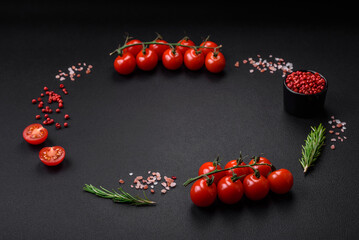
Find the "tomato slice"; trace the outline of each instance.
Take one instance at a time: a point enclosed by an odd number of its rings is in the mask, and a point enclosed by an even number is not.
[[[54,146],[52,147],[45,147],[40,150],[39,155],[40,160],[46,165],[49,166],[54,166],[59,164],[64,160],[65,154],[65,149],[60,146]]]
[[[43,143],[46,140],[48,136],[48,132],[46,128],[44,128],[41,124],[35,123],[36,124],[32,124],[26,127],[23,132],[23,137],[27,142],[31,144],[36,145]]]

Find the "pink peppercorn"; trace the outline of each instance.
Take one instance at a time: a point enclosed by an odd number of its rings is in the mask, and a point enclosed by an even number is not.
[[[321,77],[319,73],[305,72],[301,71],[297,71],[288,75],[285,82],[286,82],[287,87],[294,91],[295,92],[308,95],[309,94],[316,94],[320,92],[324,89],[326,83],[323,77]]]

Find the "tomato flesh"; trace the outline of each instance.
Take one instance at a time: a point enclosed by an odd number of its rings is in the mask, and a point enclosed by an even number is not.
[[[141,51],[137,54],[136,59],[137,66],[142,70],[145,71],[149,71],[153,70],[156,66],[158,62],[158,55],[152,50],[148,48],[146,48],[145,51]]]
[[[259,179],[253,174],[251,174],[246,176],[243,182],[244,192],[244,193],[248,199],[255,200],[255,201],[260,200],[266,197],[269,192],[270,188],[269,182],[264,176],[260,175]]]
[[[182,66],[183,62],[183,58],[182,54],[178,51],[175,51],[175,53],[172,49],[168,49],[163,53],[162,58],[162,62],[165,67],[166,68],[170,70],[174,70],[178,69]]]
[[[267,165],[257,165],[252,167],[255,169],[257,169],[262,176],[267,177],[267,176],[271,171],[271,167]],[[258,161],[256,162],[258,163],[262,163],[271,164],[271,162],[267,159],[263,157],[260,157]],[[254,159],[252,159],[249,163],[249,164],[253,164],[254,163]],[[254,172],[253,169],[251,169],[249,170],[253,173]]]
[[[206,174],[213,171],[217,169],[220,170],[223,168],[219,165],[216,166],[216,168],[213,164],[213,162],[207,162],[203,164],[202,164],[198,172],[198,175]],[[223,171],[210,175],[208,175],[209,178],[213,178],[211,177],[214,176],[214,184],[217,184],[220,179],[227,174]]]
[[[234,172],[238,177],[242,176],[244,176],[239,179],[243,182],[244,179],[246,175],[247,175],[250,173],[249,169],[251,168],[247,167],[243,167],[241,168],[237,168],[231,170],[228,170],[226,173],[226,175],[231,176],[233,176],[233,173]],[[237,165],[237,160],[231,160],[233,161],[229,161],[225,166],[225,168],[229,168],[233,167]],[[238,165],[246,165],[243,161],[242,163]],[[232,170],[234,171],[232,172]]]
[[[23,132],[23,138],[29,143],[33,145],[37,145],[42,143],[46,140],[48,136],[48,132],[46,128],[44,128],[41,124],[35,123],[36,124],[32,124],[26,127]]]
[[[240,201],[243,195],[244,191],[242,182],[240,180],[236,180],[234,183],[230,176],[226,176],[222,178],[221,178],[217,185],[217,190],[218,196],[221,201],[222,202],[226,204],[234,204]]]
[[[208,53],[205,58],[205,65],[207,70],[213,73],[219,73],[223,71],[225,67],[226,62],[224,56],[221,52],[208,52]]]
[[[45,147],[40,150],[39,155],[40,160],[46,165],[49,166],[54,166],[59,164],[64,160],[65,154],[65,149],[60,146],[54,146],[52,147]]]
[[[192,49],[190,49],[186,51],[184,55],[184,63],[187,68],[193,71],[195,71],[201,69],[204,64],[204,56],[202,52],[196,52],[196,50]]]
[[[127,75],[131,73],[135,70],[136,66],[136,62],[135,58],[132,53],[128,52],[127,52],[120,55],[118,55],[115,60],[114,63],[114,67],[117,72],[123,75]]]
[[[206,41],[204,42],[203,42],[199,45],[201,46],[208,47],[212,47],[210,48],[200,48],[204,55],[205,57],[209,52],[213,52],[215,47],[219,47],[218,46],[215,42],[211,41]]]
[[[203,207],[207,207],[213,204],[217,197],[217,189],[215,184],[211,184],[209,187],[206,180],[202,178],[193,183],[193,184],[190,191],[190,196],[192,201],[196,206]]]
[[[278,194],[285,194],[285,193],[289,192],[293,185],[293,176],[292,174],[289,170],[285,169],[280,169],[271,173],[267,178],[269,182],[271,191]]]

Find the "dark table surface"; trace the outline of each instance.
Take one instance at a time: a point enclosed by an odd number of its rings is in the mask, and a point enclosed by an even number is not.
[[[0,239],[211,239],[251,239],[354,239],[358,234],[359,137],[357,133],[359,116],[357,62],[359,30],[353,21],[355,16],[350,5],[347,10],[333,6],[324,12],[319,6],[280,10],[269,6],[246,5],[239,7],[220,5],[209,6],[205,4],[191,6],[170,4],[156,7],[152,4],[111,5],[105,1],[97,4],[63,2],[56,5],[33,3],[7,3],[1,6],[0,69],[1,145],[0,178]],[[189,197],[190,187],[183,187],[182,183],[188,178],[196,175],[199,165],[220,155],[224,162],[237,158],[241,150],[243,154],[254,155],[262,153],[279,168],[288,168],[294,174],[294,185],[290,193],[283,196],[269,195],[261,202],[252,202],[243,198],[239,204],[228,206],[217,202],[210,208],[202,209],[193,205]],[[164,69],[161,64],[152,72],[137,71],[129,77],[119,76],[113,69],[113,57],[108,54],[124,41],[125,33],[143,40],[152,40],[156,32],[160,32],[167,41],[174,42],[188,34],[197,44],[209,34],[214,42],[222,43],[227,65],[223,74],[213,75],[204,70],[193,72],[183,69],[173,72]],[[330,83],[323,115],[310,118],[300,118],[284,113],[282,98],[282,77],[280,73],[249,73],[249,66],[245,65],[235,68],[233,63],[258,54],[265,56],[272,55],[293,63],[295,69],[311,69],[322,73]],[[34,122],[39,110],[31,103],[31,99],[38,96],[44,86],[57,90],[59,83],[55,76],[60,68],[64,70],[78,62],[85,62],[94,66],[92,73],[72,82],[68,80],[63,82],[70,93],[64,97],[65,107],[62,113],[54,116],[59,122],[64,111],[71,116],[69,128],[58,130],[49,125],[49,139],[39,146],[31,146],[22,139],[22,129]],[[158,203],[152,207],[136,207],[113,203],[84,192],[81,187],[86,183],[111,189],[119,187],[117,181],[122,177],[126,182],[123,189],[134,194],[142,193],[130,188],[131,172],[135,175],[146,175],[148,170],[159,171],[164,175],[177,177],[177,187],[164,195],[159,194],[160,186],[155,187],[158,193],[148,196]],[[337,143],[334,151],[330,150],[328,141],[316,166],[305,177],[298,160],[301,156],[301,147],[311,127],[323,123],[327,128],[331,114],[347,123],[346,142]],[[60,145],[66,149],[66,158],[61,165],[51,168],[44,165],[38,160],[38,152],[43,146]]]

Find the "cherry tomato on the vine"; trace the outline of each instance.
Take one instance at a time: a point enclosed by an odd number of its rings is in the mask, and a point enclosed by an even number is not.
[[[156,66],[158,62],[158,57],[156,53],[152,50],[148,48],[146,48],[146,49],[139,52],[136,57],[137,66],[142,70],[147,71],[153,70]]]
[[[256,165],[258,166],[253,166],[253,168],[257,169],[261,175],[265,176],[263,177],[267,177],[267,176],[271,170],[271,167],[267,165]],[[271,164],[271,162],[267,159],[263,157],[262,158],[261,156],[257,162],[258,163],[262,163]],[[252,159],[249,163],[249,164],[253,164],[254,163],[254,159]],[[254,172],[253,169],[251,169],[249,170],[253,173]]]
[[[190,195],[192,202],[196,205],[200,207],[207,207],[214,203],[217,197],[217,189],[215,184],[214,183],[209,186],[208,185],[207,180],[202,178],[193,183],[193,184],[190,191]]]
[[[258,178],[253,174],[249,174],[251,175],[247,175],[243,181],[244,193],[246,197],[252,200],[260,200],[266,197],[270,189],[269,181],[263,176],[261,174],[259,178]]]
[[[52,147],[45,147],[40,150],[39,155],[40,160],[46,165],[49,166],[54,166],[59,164],[64,160],[65,154],[65,149],[60,146],[54,146]]]
[[[203,53],[205,57],[209,52],[213,52],[215,47],[219,47],[218,46],[215,42],[211,41],[205,41],[201,43],[200,46],[208,47],[212,47],[210,48],[200,48],[200,49]]]
[[[129,41],[125,44],[128,45],[134,44],[138,44],[140,45],[136,45],[128,47],[124,49],[123,48],[123,53],[129,52],[133,54],[133,56],[136,56],[142,49],[141,41],[137,39],[134,39]]]
[[[120,55],[118,55],[115,60],[114,63],[114,67],[117,72],[123,75],[127,75],[131,73],[135,70],[136,66],[136,60],[134,56],[129,52],[127,52]]]
[[[33,145],[37,145],[42,143],[46,140],[48,136],[48,132],[46,128],[44,128],[41,124],[35,123],[36,124],[32,124],[26,127],[23,132],[23,138],[29,143]]]
[[[278,169],[280,170],[273,171],[267,178],[269,182],[271,191],[278,194],[284,194],[288,192],[289,192],[293,185],[293,176],[291,172],[289,170],[285,169]]]
[[[195,43],[187,37],[186,37],[182,39],[178,42],[178,43],[182,45],[185,45],[183,46],[177,46],[176,49],[177,50],[181,52],[182,54],[186,54],[184,53],[189,49],[191,48],[187,47],[184,46],[195,46]]]
[[[150,46],[149,44],[149,49],[150,49],[155,52],[158,56],[158,60],[161,61],[162,59],[163,54],[166,50],[170,48],[168,45],[160,44],[151,44]],[[156,39],[155,42],[162,43],[163,43],[167,44],[168,42],[164,40],[160,39]]]
[[[251,172],[249,170],[250,168],[248,167],[244,167],[240,168],[236,168],[232,170],[234,171],[230,170],[226,171],[226,175],[231,176],[233,175],[233,171],[238,177],[242,176],[244,176],[239,179],[243,182],[244,179],[246,175],[247,175]],[[229,168],[233,167],[237,165],[237,160],[231,160],[226,164],[224,168]],[[246,165],[243,161],[242,163],[238,165]]]
[[[168,49],[163,53],[162,58],[162,62],[165,67],[166,68],[170,70],[175,70],[181,67],[183,63],[183,58],[182,54],[178,51],[174,49]]]
[[[197,70],[199,70],[204,64],[204,57],[203,53],[194,49],[190,49],[186,51],[184,55],[184,63],[187,68],[194,71]]]
[[[234,183],[230,176],[226,176],[222,178],[221,178],[217,185],[217,190],[218,196],[221,201],[226,204],[234,204],[240,201],[243,195],[244,191],[242,182],[240,180],[236,180]]]
[[[208,173],[213,171],[217,169],[220,170],[223,168],[220,165],[214,166],[213,162],[207,162],[203,164],[202,164],[200,168],[199,167],[198,175],[200,175]],[[214,176],[214,184],[217,184],[220,179],[227,174],[223,171],[208,176],[210,178],[212,178],[212,175]]]
[[[217,73],[222,72],[225,67],[226,62],[225,59],[224,55],[220,52],[209,52],[206,56],[205,61],[205,65],[207,70],[213,73]]]

